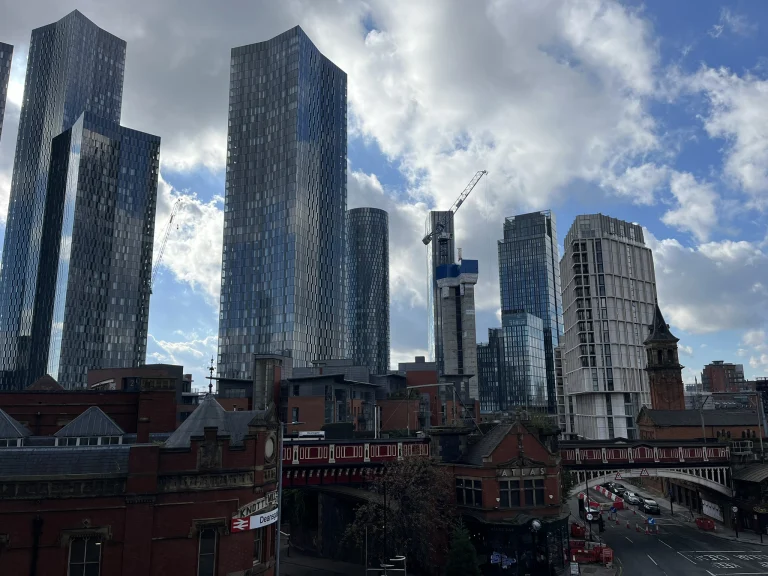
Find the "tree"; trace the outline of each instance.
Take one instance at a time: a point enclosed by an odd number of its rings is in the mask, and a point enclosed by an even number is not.
[[[365,547],[367,530],[367,547],[371,567],[396,555],[405,555],[408,559],[408,566],[432,571],[437,561],[446,557],[451,530],[456,520],[456,510],[454,502],[454,480],[449,470],[423,458],[407,458],[387,465],[383,474],[375,479],[371,486],[371,499],[356,509],[354,522],[347,527],[344,539],[357,545],[361,550]]]
[[[476,551],[471,541],[469,533],[463,523],[459,523],[454,530],[451,542],[450,550],[448,558],[446,576],[480,576],[480,572],[477,558]]]

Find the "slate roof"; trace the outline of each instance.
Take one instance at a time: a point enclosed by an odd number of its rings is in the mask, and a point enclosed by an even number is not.
[[[244,437],[248,432],[248,425],[253,421],[256,425],[264,422],[268,411],[264,410],[240,411],[227,411],[218,403],[213,395],[207,394],[199,405],[169,438],[165,442],[165,446],[171,448],[189,447],[191,436],[203,436],[205,427],[217,427],[217,435],[230,435],[230,446],[241,445]]]
[[[116,436],[123,435],[124,431],[108,416],[97,406],[92,406],[53,435],[56,437],[81,437],[104,436]]]
[[[113,445],[115,446],[78,447],[49,447],[19,448],[0,450],[0,478],[7,477],[77,475],[105,475],[128,474],[128,461],[130,446]]]
[[[754,464],[733,472],[733,478],[737,480],[756,483],[759,483],[768,478],[768,464]]]
[[[658,303],[656,301],[653,323],[649,326],[650,332],[644,343],[645,344],[656,342],[660,342],[675,343],[679,341],[670,331],[669,326],[664,319]]]
[[[47,374],[37,379],[32,385],[31,385],[24,390],[29,391],[62,391],[65,389],[58,384],[56,380]]]
[[[658,410],[650,409],[643,407],[638,417],[645,413],[655,425],[665,427],[682,427],[701,426],[702,416],[703,416],[705,426],[725,427],[736,426],[749,426],[758,425],[758,417],[755,411],[747,410],[736,410],[732,411],[722,410],[670,410]]]
[[[512,424],[499,424],[490,430],[477,442],[473,445],[469,446],[461,461],[467,464],[478,466],[482,466],[484,457],[490,456],[495,449],[510,432],[513,426]]]
[[[1,409],[0,410],[0,438],[10,439],[11,438],[24,438],[31,435],[31,432],[25,427]]]

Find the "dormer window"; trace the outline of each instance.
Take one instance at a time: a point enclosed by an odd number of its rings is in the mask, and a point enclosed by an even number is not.
[[[0,448],[13,447],[18,447],[22,446],[22,438],[0,438]]]
[[[92,446],[115,445],[122,444],[122,436],[109,436],[97,437],[73,437],[57,438],[57,446]]]

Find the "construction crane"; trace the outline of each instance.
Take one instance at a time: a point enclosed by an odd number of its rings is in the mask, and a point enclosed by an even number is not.
[[[455,213],[460,207],[483,176],[488,174],[486,170],[482,170],[477,172],[461,194],[449,209],[448,212]],[[429,245],[433,238],[437,237],[439,241],[446,241],[450,238],[442,234],[446,226],[446,222],[437,222],[432,231],[425,235],[422,241],[425,245]]]
[[[178,197],[172,208],[169,220],[165,230],[161,244],[159,249],[157,258],[153,264],[150,285],[150,293],[151,295],[155,282],[164,253],[165,248],[172,228],[173,221],[182,203],[182,199]]]

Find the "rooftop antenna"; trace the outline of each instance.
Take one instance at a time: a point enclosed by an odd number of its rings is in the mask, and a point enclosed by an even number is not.
[[[208,386],[209,390],[208,394],[212,394],[212,390],[214,377],[213,374],[215,370],[213,361],[213,357],[211,357],[211,361],[210,365],[208,369],[210,374],[207,378],[209,380],[209,384]]]

